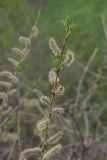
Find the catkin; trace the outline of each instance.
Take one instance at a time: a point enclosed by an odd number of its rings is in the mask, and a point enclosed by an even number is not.
[[[8,60],[11,64],[15,66],[15,67],[19,65],[19,62],[16,60],[12,58],[8,58]]]
[[[65,93],[65,89],[64,86],[63,86],[60,84],[59,83],[55,91],[55,95],[57,96],[61,96]]]
[[[59,144],[55,146],[46,152],[45,153],[43,156],[43,160],[48,160],[56,155],[62,148],[63,147]]]
[[[45,105],[49,105],[50,103],[50,98],[46,96],[42,96],[41,98],[40,96],[40,102]]]
[[[59,114],[63,114],[64,113],[64,109],[61,107],[56,107],[52,109],[52,114],[59,113]]]
[[[19,37],[19,42],[23,43],[28,46],[29,45],[31,44],[30,39],[28,37],[24,37],[23,36]]]
[[[8,71],[4,71],[6,70],[0,72],[0,74],[1,77],[10,77],[14,74],[12,72]]]
[[[63,62],[62,63],[63,67],[64,66],[70,67],[73,63],[75,59],[75,54],[70,50],[68,50],[66,54],[66,56]]]
[[[56,42],[54,38],[50,38],[49,41],[49,45],[52,52],[56,57],[61,51]]]
[[[40,154],[42,150],[41,149],[37,147],[38,148],[27,149],[23,151],[22,152],[19,158],[19,160],[26,160],[31,156],[38,154]]]
[[[45,143],[45,145],[47,145],[51,144],[51,145],[55,144],[62,138],[63,134],[63,133],[64,132],[60,131],[58,132],[52,136],[48,139],[47,140]]]
[[[49,80],[51,84],[54,84],[56,80],[57,75],[55,71],[53,70],[52,69],[49,73]],[[57,81],[59,81],[59,78],[57,78]]]
[[[10,82],[0,81],[0,86],[2,87],[6,87],[4,88],[10,89],[11,87],[11,83]]]
[[[7,105],[8,101],[8,97],[7,94],[6,94],[2,92],[0,93],[0,97],[2,100],[2,105],[3,107]]]
[[[50,121],[49,120],[48,118],[45,118],[41,120],[37,125],[37,127],[40,131],[45,130]]]
[[[12,48],[12,51],[19,55],[21,58],[24,56],[24,52],[18,48]]]

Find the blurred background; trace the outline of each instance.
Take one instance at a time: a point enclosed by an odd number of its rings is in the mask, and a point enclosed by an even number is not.
[[[0,3],[0,69],[4,65],[5,68],[6,59],[11,55],[11,48],[17,45],[17,40],[19,36],[24,35],[22,36],[28,35],[34,22],[35,22],[38,11],[40,11],[40,16],[38,26],[40,33],[38,38],[33,44],[32,48],[32,52],[28,58],[28,60],[26,63],[27,66],[24,73],[27,75],[27,79],[30,79],[30,82],[34,80],[38,81],[39,78],[39,83],[47,79],[47,74],[49,70],[50,66],[50,57],[51,55],[48,44],[49,37],[54,37],[57,41],[60,47],[63,40],[64,34],[64,29],[61,20],[65,18],[66,14],[70,14],[74,20],[76,27],[69,41],[68,48],[71,48],[75,52],[76,56],[76,61],[80,60],[84,64],[89,58],[95,48],[99,48],[99,54],[95,60],[96,64],[101,61],[101,57],[105,54],[106,50],[106,46],[104,32],[103,30],[101,17],[103,14],[107,14],[107,8],[106,10],[107,0],[76,0],[78,1],[70,0],[64,0],[60,1],[54,0],[48,1],[50,0],[21,0],[23,1],[15,0],[1,0]],[[71,84],[72,78],[72,67],[71,70],[68,74]],[[48,87],[47,81],[45,81],[44,87]]]
[[[81,104],[89,92],[95,92],[95,95],[92,96],[90,100],[89,106],[95,106],[95,114],[100,113],[100,121],[95,122],[93,117],[90,118],[92,127],[93,137],[94,139],[96,134],[103,133],[106,127],[107,123],[107,105],[106,101],[107,97],[107,41],[107,32],[106,28],[107,16],[107,0],[0,0],[0,71],[8,69],[12,69],[11,68],[7,61],[7,58],[12,56],[11,48],[19,45],[18,40],[18,36],[28,36],[35,21],[37,16],[38,12],[40,12],[39,22],[38,20],[39,35],[37,39],[33,41],[31,52],[27,58],[23,66],[22,72],[23,76],[23,81],[26,86],[33,87],[39,90],[44,94],[48,94],[50,90],[50,85],[48,81],[48,72],[52,66],[51,61],[52,52],[50,51],[48,42],[50,37],[54,37],[60,47],[62,43],[64,36],[64,28],[62,24],[61,20],[65,19],[67,14],[71,15],[76,25],[75,29],[72,34],[67,45],[67,49],[72,49],[75,54],[76,58],[75,62],[72,67],[68,70],[64,70],[63,74],[61,75],[62,81],[66,89],[66,95],[57,102],[59,102],[66,106],[64,102],[75,104],[75,99],[78,89],[78,85],[81,78],[81,75],[90,58],[93,54],[93,52],[97,52],[97,53],[93,61],[89,66],[88,71],[83,80]],[[25,119],[26,123],[22,125],[22,138],[24,134],[26,140],[22,144],[23,148],[37,144],[37,140],[33,143],[34,137],[28,142],[29,136],[33,134],[26,130],[26,124],[31,126],[32,118],[29,123],[26,117]],[[63,127],[67,133],[63,143],[66,144],[69,142],[69,133],[72,133],[69,130],[71,122],[69,122],[69,117],[67,120],[69,110],[65,106],[66,113],[64,116],[65,126]],[[10,131],[14,131],[13,127],[17,121],[13,118],[9,124],[4,128]],[[81,117],[81,109],[80,109],[78,119],[82,128],[83,120]],[[4,158],[0,159],[0,160],[4,160],[8,154],[8,150],[3,156]],[[101,81],[97,83],[96,77],[99,76]],[[93,131],[94,127],[98,126],[97,125],[104,129],[99,128]],[[15,160],[17,153],[15,153],[12,160]],[[97,154],[91,159],[98,158]],[[31,93],[30,97],[35,97]],[[22,96],[24,92],[22,88]],[[35,110],[29,109],[31,112]],[[99,160],[103,159],[102,156]],[[24,132],[28,132],[27,135]],[[68,125],[66,130],[66,125]]]

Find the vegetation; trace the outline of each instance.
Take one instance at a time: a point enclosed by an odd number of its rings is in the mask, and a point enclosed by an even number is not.
[[[58,159],[87,160],[92,159],[105,160],[107,156],[106,152],[107,142],[107,131],[106,122],[107,118],[106,99],[107,94],[106,90],[107,86],[107,78],[106,73],[107,69],[106,52],[107,31],[106,14],[106,1],[88,1],[82,0],[74,2],[69,0],[67,1],[47,1],[45,2],[41,0],[38,3],[32,0],[32,1],[5,0],[0,3],[0,31],[0,57],[1,55],[0,63],[1,67],[0,74],[0,155],[1,153],[0,160],[32,160],[36,159],[41,160]],[[17,45],[17,47],[13,47],[11,51],[15,54],[11,54],[10,48]],[[52,37],[49,40],[49,48],[48,45],[48,37]],[[73,19],[67,13],[73,15]],[[76,61],[75,59],[74,50],[76,54]],[[32,31],[28,35],[28,30]],[[65,14],[66,16],[65,20],[63,20]],[[18,43],[17,40],[18,35],[19,36]],[[34,24],[31,30],[32,23]],[[64,37],[62,36],[64,31]],[[76,24],[72,21],[74,20]]]

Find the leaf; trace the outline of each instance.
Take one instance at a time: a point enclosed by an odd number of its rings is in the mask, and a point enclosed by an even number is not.
[[[52,62],[53,66],[57,71],[58,67],[58,61],[56,57],[52,57]]]

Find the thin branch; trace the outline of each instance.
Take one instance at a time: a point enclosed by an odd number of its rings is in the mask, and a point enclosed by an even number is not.
[[[0,124],[0,129],[3,128],[6,123],[11,119],[14,114],[20,107],[18,104],[11,112],[8,117],[6,117],[4,121]]]
[[[95,77],[98,76],[102,79],[105,80],[107,80],[107,77],[103,75],[99,75],[99,73],[97,73],[89,69],[90,70],[86,71]],[[84,66],[82,64],[78,63],[77,64],[78,66],[82,68],[84,68]]]
[[[90,148],[97,144],[98,143],[100,143],[102,139],[103,140],[107,135],[107,130],[97,138],[89,147]]]
[[[93,93],[91,93],[87,95],[82,104],[83,110],[84,122],[85,132],[84,139],[84,143],[86,147],[90,144],[88,144],[88,140],[90,133],[90,129],[89,118],[88,111],[87,104],[91,97],[92,97]]]
[[[104,14],[101,16],[102,21],[103,29],[105,35],[106,41],[107,39],[107,31],[106,18]]]
[[[97,53],[98,53],[98,49],[96,48],[95,48],[91,56],[84,69],[78,84],[77,90],[77,94],[74,106],[77,107],[81,96],[81,90],[83,86],[83,82],[88,71],[92,63],[95,58]]]
[[[16,142],[15,140],[12,146],[9,154],[7,160],[11,160],[13,153],[16,143]]]
[[[55,91],[56,93],[56,89],[58,82],[58,80],[61,69],[61,63],[65,48],[66,44],[66,43],[68,39],[67,32],[65,35],[65,38],[62,45],[60,56],[58,60],[59,62],[59,66],[57,71],[56,72],[56,79],[54,85],[53,83],[53,87],[51,93],[51,101],[48,112],[48,118],[51,119],[51,113],[54,101],[55,97],[56,99]],[[43,159],[43,155],[45,148],[45,141],[47,140],[48,134],[48,126],[49,128],[48,124],[44,132],[44,138],[42,147],[42,151],[41,160]]]

